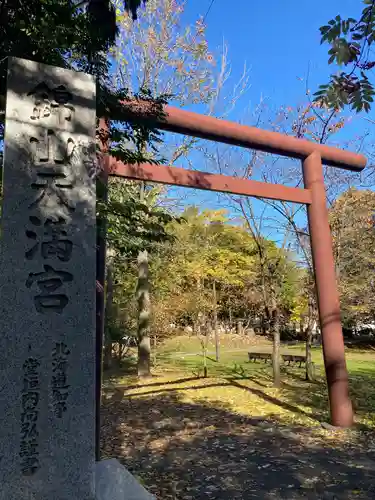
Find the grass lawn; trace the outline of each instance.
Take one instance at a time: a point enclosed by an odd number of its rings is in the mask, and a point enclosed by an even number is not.
[[[208,378],[202,378],[202,360],[199,339],[183,337],[171,340],[159,348],[154,376],[146,381],[138,381],[134,375],[121,372],[107,376],[103,401],[103,451],[105,456],[116,456],[143,481],[147,488],[159,498],[180,500],[213,499],[322,498],[375,498],[372,474],[375,464],[375,417],[375,362],[373,353],[349,350],[347,356],[353,402],[356,413],[356,426],[348,431],[326,431],[320,424],[329,418],[321,349],[313,349],[313,360],[316,366],[316,381],[308,384],[304,379],[304,369],[283,367],[283,383],[280,389],[273,388],[271,366],[258,363],[248,363],[247,351],[266,352],[271,350],[271,344],[263,341],[252,344],[248,341],[235,343],[228,337],[222,338],[220,363],[214,362],[214,347],[209,345]],[[283,346],[282,352],[304,353],[299,346]]]

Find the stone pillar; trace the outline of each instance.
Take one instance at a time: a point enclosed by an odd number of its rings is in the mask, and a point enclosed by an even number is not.
[[[95,161],[96,88],[93,76],[11,57],[9,61],[6,111],[0,274],[0,404],[1,414],[0,437],[0,500],[94,500],[95,433],[95,270],[96,266]]]

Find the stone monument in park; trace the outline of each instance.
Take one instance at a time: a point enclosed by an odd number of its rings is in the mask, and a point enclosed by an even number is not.
[[[152,498],[118,462],[112,460],[95,463],[95,310],[96,230],[95,164],[96,88],[94,78],[89,75],[11,57],[8,68],[3,178],[3,195],[0,264],[0,500],[118,500]]]

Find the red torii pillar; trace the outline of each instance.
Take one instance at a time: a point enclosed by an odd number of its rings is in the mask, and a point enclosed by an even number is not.
[[[311,246],[315,275],[317,299],[322,336],[323,352],[326,375],[330,404],[332,425],[349,428],[353,422],[353,410],[349,395],[348,373],[346,368],[345,353],[341,320],[339,296],[336,283],[335,266],[332,247],[332,238],[329,223],[322,163],[320,154],[315,152],[310,155],[303,163],[303,175],[305,188],[310,190],[312,200],[311,204],[307,205],[307,209]]]

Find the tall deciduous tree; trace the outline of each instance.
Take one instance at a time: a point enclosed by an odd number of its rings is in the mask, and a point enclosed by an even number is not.
[[[347,326],[354,326],[359,323],[365,323],[372,322],[375,314],[375,256],[374,252],[375,242],[375,192],[367,190],[350,189],[339,197],[333,205],[330,211],[330,220],[333,237],[337,275],[338,280],[344,320]]]
[[[194,208],[188,208],[184,213],[184,223],[171,222],[167,228],[175,238],[162,242],[153,248],[153,257],[150,263],[150,273],[153,298],[153,307],[150,324],[153,334],[161,337],[178,333],[178,327],[196,324],[195,332],[207,338],[209,327],[217,312],[218,321],[226,322],[230,314],[234,320],[244,319],[251,325],[259,315],[259,309],[264,309],[264,301],[257,298],[262,296],[261,275],[255,241],[244,226],[232,224],[227,214],[222,211],[200,211]],[[263,244],[269,253],[269,263],[273,257],[275,263],[279,262],[277,271],[270,269],[267,287],[272,279],[276,288],[278,303],[283,319],[292,318],[299,291],[295,285],[299,277],[299,272],[288,253],[281,250],[272,242],[264,238]],[[137,334],[137,326],[135,321],[130,321],[129,315],[135,318],[138,305],[133,295],[135,285],[135,277],[129,269],[136,269],[136,262],[132,258],[125,268],[118,265],[115,270],[116,280],[119,284],[114,293],[115,310],[119,324]],[[213,283],[215,283],[217,302],[213,301]],[[235,296],[235,302],[230,301],[230,296]]]
[[[113,65],[113,84],[115,88],[127,88],[130,95],[136,95],[140,89],[146,89],[154,96],[170,96],[170,100],[182,107],[197,104],[202,105],[206,114],[214,114],[221,117],[228,115],[248,89],[249,74],[245,64],[242,75],[237,82],[232,82],[227,49],[225,42],[220,51],[214,50],[209,46],[206,36],[206,27],[202,19],[198,17],[195,23],[185,24],[185,3],[181,0],[149,0],[144,8],[140,10],[138,18],[135,23],[124,9],[124,0],[115,0],[119,34],[116,41],[116,47],[112,49]],[[178,160],[186,158],[189,152],[199,141],[195,138],[176,136],[169,139],[159,150],[169,163],[174,163]]]
[[[283,279],[283,273],[269,247],[265,236],[266,232],[275,232],[282,237],[282,247],[286,249],[293,245],[304,262],[309,274],[305,287],[306,297],[306,311],[302,311],[308,317],[306,334],[307,342],[307,359],[311,359],[311,344],[312,328],[316,315],[314,295],[312,261],[306,237],[308,238],[308,229],[302,224],[303,212],[299,206],[288,203],[265,200],[263,206],[258,202],[234,196],[228,197],[230,206],[239,211],[240,215],[245,218],[249,230],[257,244],[257,249],[260,271],[260,285],[262,296],[262,305],[267,322],[274,332],[275,382],[279,381],[278,355],[279,345],[279,333],[282,320],[282,299],[280,283]],[[301,166],[280,158],[254,151],[246,152],[242,150],[225,147],[217,147],[214,152],[206,149],[205,154],[211,165],[221,173],[278,184],[290,184],[298,186],[303,183]],[[292,135],[323,143],[346,124],[337,110],[327,110],[314,103],[310,103],[294,108],[289,106],[281,108],[275,117],[264,116],[264,107],[261,103],[254,116],[250,117],[252,124],[269,128]],[[338,192],[347,181],[347,177],[342,176],[336,169],[326,169],[326,176],[328,196],[333,200]],[[307,363],[307,377],[311,378],[311,363]]]
[[[133,263],[138,259],[138,271],[139,277],[136,292],[139,313],[138,329],[139,363],[138,372],[140,376],[148,376],[150,372],[150,349],[148,321],[151,313],[150,308],[150,293],[148,279],[148,252],[152,252],[159,243],[169,241],[172,237],[167,230],[167,224],[179,218],[156,204],[163,188],[151,188],[147,186],[143,186],[141,194],[137,184],[129,181],[112,179],[110,183],[109,198],[107,205],[107,240],[109,248],[107,263],[107,301],[113,299],[113,292],[111,288],[113,281],[111,277],[115,272],[115,267],[124,262]],[[106,348],[108,352],[112,341],[117,339],[110,333],[114,318],[108,315],[105,339]],[[111,304],[107,302],[107,311],[114,310]],[[128,268],[128,273],[133,269],[131,264]]]
[[[226,56],[222,54],[220,65],[215,65],[214,55],[210,53],[205,35],[205,27],[202,21],[198,19],[195,25],[182,26],[184,6],[183,2],[176,0],[149,0],[145,8],[140,11],[138,20],[134,22],[126,11],[123,0],[115,0],[115,6],[119,32],[116,42],[116,46],[112,51],[114,77],[112,84],[114,88],[127,88],[130,97],[141,93],[156,96],[170,96],[181,105],[197,103],[204,104],[212,111],[219,98],[219,94],[227,78],[226,63]],[[137,147],[142,156],[152,160],[161,156],[172,163],[188,153],[197,142],[194,138],[179,139],[172,146],[169,140],[165,148],[160,144],[153,150],[146,146],[152,142],[148,136],[144,141],[139,140]],[[150,328],[145,328],[143,318],[151,316],[139,310],[139,331],[148,332]],[[245,90],[248,76],[244,74],[242,86],[239,90],[238,94]],[[143,272],[139,268],[139,283],[143,283],[145,289],[149,287],[141,276]],[[144,186],[148,188],[147,184],[141,182],[139,194],[140,202]],[[142,249],[142,261],[144,267],[146,255]],[[118,146],[126,149],[127,145],[120,142]],[[150,300],[141,303],[150,305]],[[234,96],[230,102],[236,101]]]

